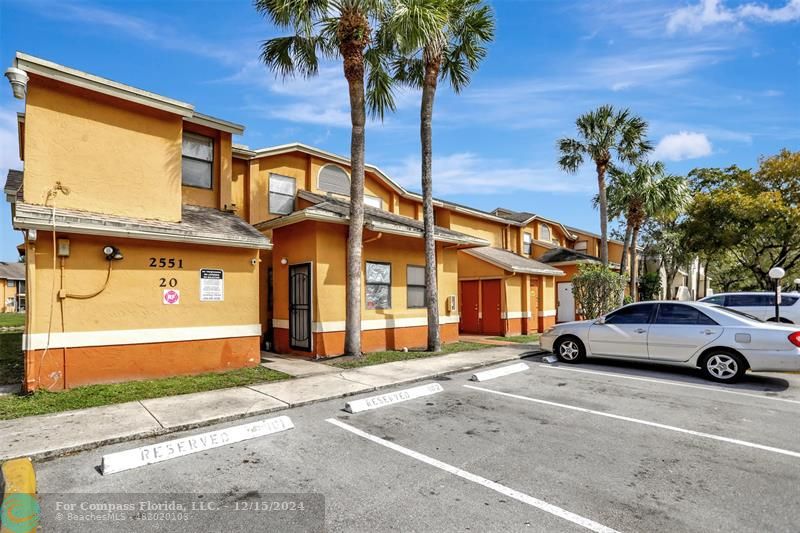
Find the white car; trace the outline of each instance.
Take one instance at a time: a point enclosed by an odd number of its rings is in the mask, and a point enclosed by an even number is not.
[[[654,301],[629,304],[597,319],[557,324],[543,333],[540,340],[542,349],[552,352],[564,363],[578,363],[589,357],[600,357],[645,362],[653,362],[690,367],[699,367],[707,379],[730,384],[740,379],[747,369],[754,371],[800,371],[800,329],[788,325],[762,321],[727,308],[699,302]]]
[[[762,320],[789,323],[800,323],[800,294],[794,293],[785,293],[781,295],[781,302],[779,308],[779,317],[776,317],[775,308],[775,293],[759,292],[739,292],[737,293],[722,293],[707,297],[700,300],[702,302],[728,307],[756,317]]]

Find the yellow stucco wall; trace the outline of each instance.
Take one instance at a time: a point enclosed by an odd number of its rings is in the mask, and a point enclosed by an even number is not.
[[[458,266],[460,279],[480,278],[497,278],[502,277],[507,274],[503,269],[476,258],[463,251],[458,253]]]
[[[249,194],[247,194],[249,165],[247,161],[236,159],[232,159],[232,166],[231,202],[237,206],[236,213],[243,218],[247,218]]]
[[[259,319],[258,298],[259,287],[257,268],[250,263],[257,255],[257,251],[243,249],[188,245],[124,239],[116,239],[70,235],[70,256],[64,260],[63,288],[69,293],[89,294],[101,289],[106,279],[108,264],[101,252],[103,246],[110,244],[119,247],[125,259],[113,262],[111,275],[107,288],[96,297],[84,300],[67,298],[64,302],[64,332],[258,324]],[[53,272],[51,233],[39,232],[33,264],[35,271],[29,292],[31,316],[28,333],[44,333],[48,332],[50,307],[54,303],[52,332],[62,332],[62,318],[59,300],[52,290]],[[200,268],[224,269],[224,302],[205,302],[199,300]],[[168,285],[171,278],[176,280],[175,289],[180,290],[180,304],[166,305],[162,303],[162,277]],[[149,266],[151,257],[182,260],[183,268],[153,268]],[[57,292],[61,284],[57,259],[55,288]]]
[[[503,234],[505,230],[505,225],[459,213],[451,212],[449,219],[449,228],[453,230],[463,232],[475,237],[481,238],[490,242],[491,246],[503,248]]]
[[[79,209],[134,217],[179,221],[181,211],[181,150],[182,118],[87,91],[47,81],[32,75],[29,83],[26,104],[24,201],[44,205],[48,190],[58,181],[71,190],[69,195],[59,194],[56,200],[57,207]]]

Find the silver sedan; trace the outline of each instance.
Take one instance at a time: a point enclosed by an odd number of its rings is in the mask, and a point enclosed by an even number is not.
[[[753,317],[718,306],[697,302],[654,301],[630,304],[597,319],[558,324],[545,331],[540,340],[542,349],[553,352],[564,363],[578,363],[589,357],[599,357],[658,363],[700,368],[705,377],[715,381],[729,383],[739,380],[748,369],[752,371],[800,371],[800,327],[763,322]]]

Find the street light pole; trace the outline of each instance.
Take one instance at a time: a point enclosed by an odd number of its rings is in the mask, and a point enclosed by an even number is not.
[[[780,280],[785,276],[785,270],[779,267],[774,267],[768,272],[768,276],[774,281],[775,287],[775,321],[780,323],[780,314],[781,292]]]

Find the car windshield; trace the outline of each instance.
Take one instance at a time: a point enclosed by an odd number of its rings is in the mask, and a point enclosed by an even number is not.
[[[712,307],[719,311],[730,314],[745,318],[753,321],[760,322],[764,322],[764,321],[754,316],[731,308],[725,307],[718,305],[713,305]]]

